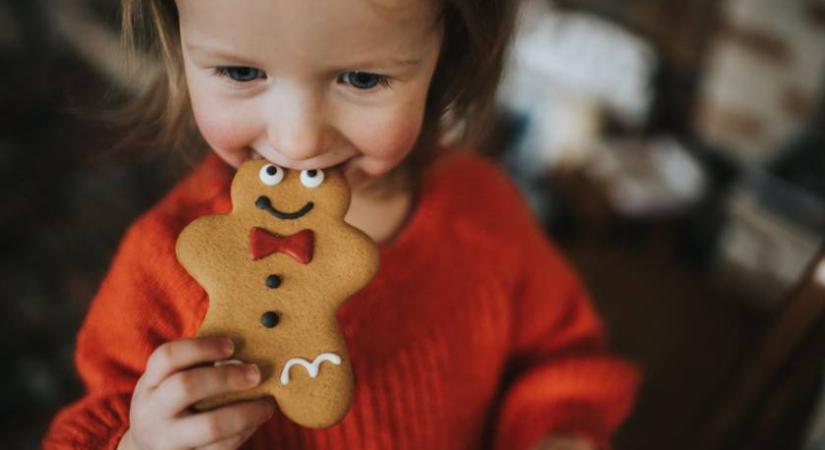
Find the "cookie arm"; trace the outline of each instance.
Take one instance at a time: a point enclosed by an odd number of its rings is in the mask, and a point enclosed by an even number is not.
[[[545,436],[557,433],[578,435],[589,439],[601,449],[609,448],[610,436],[629,412],[638,386],[638,374],[634,366],[607,354],[602,325],[577,277],[557,251],[546,240],[537,227],[531,227],[523,246],[521,277],[513,296],[514,335],[512,340],[510,372],[513,378],[505,393],[499,413],[495,448],[531,450]]]
[[[69,449],[82,448],[115,449],[129,422],[129,405],[134,385],[143,372],[148,356],[160,343],[194,333],[198,319],[205,309],[204,294],[174,260],[174,232],[167,227],[150,219],[144,219],[128,231],[78,333],[75,360],[79,374],[86,387],[86,395],[59,412],[54,419],[42,443],[44,449]]]
[[[342,259],[338,271],[347,275],[340,280],[341,288],[347,292],[349,296],[353,295],[365,287],[378,272],[380,263],[380,253],[378,245],[369,237],[361,231],[354,228],[345,230],[342,240],[348,240],[352,242],[349,256]]]
[[[211,235],[210,230],[211,224],[218,216],[203,216],[191,222],[180,232],[175,245],[175,250],[176,257],[179,262],[196,280],[201,278],[198,270],[202,265],[193,262],[197,261],[212,261],[214,257],[213,252],[213,247],[207,244],[207,238]]]

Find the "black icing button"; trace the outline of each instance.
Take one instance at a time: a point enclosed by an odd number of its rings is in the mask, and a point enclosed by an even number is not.
[[[266,286],[269,288],[273,289],[278,288],[281,284],[282,280],[280,276],[272,274],[273,275],[269,275],[266,279]]]
[[[268,328],[273,328],[279,323],[280,319],[280,315],[276,312],[268,311],[261,316],[261,321],[262,325]]]

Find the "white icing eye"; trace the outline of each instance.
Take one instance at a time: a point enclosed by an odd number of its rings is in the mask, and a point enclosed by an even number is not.
[[[267,164],[261,168],[259,173],[259,177],[262,183],[268,186],[274,186],[278,184],[283,180],[284,176],[284,170],[277,166],[271,164]]]
[[[315,188],[319,186],[323,183],[324,179],[324,172],[319,169],[315,170],[306,170],[302,171],[300,175],[300,179],[303,185],[308,188]]]

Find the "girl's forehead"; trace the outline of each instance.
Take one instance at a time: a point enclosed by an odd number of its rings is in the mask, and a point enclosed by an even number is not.
[[[226,47],[225,50],[241,50],[268,54],[289,49],[313,52],[367,51],[380,47],[414,46],[436,30],[438,0],[244,0],[240,2],[228,0],[177,0],[182,35],[185,41],[194,41]]]

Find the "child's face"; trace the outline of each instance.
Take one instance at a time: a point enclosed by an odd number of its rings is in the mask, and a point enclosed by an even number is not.
[[[380,177],[399,164],[412,148],[421,128],[427,93],[439,53],[442,33],[435,0],[177,0],[185,69],[195,119],[204,138],[217,154],[235,167],[247,159],[262,156],[277,165],[299,170],[323,168],[345,163],[350,181]]]

